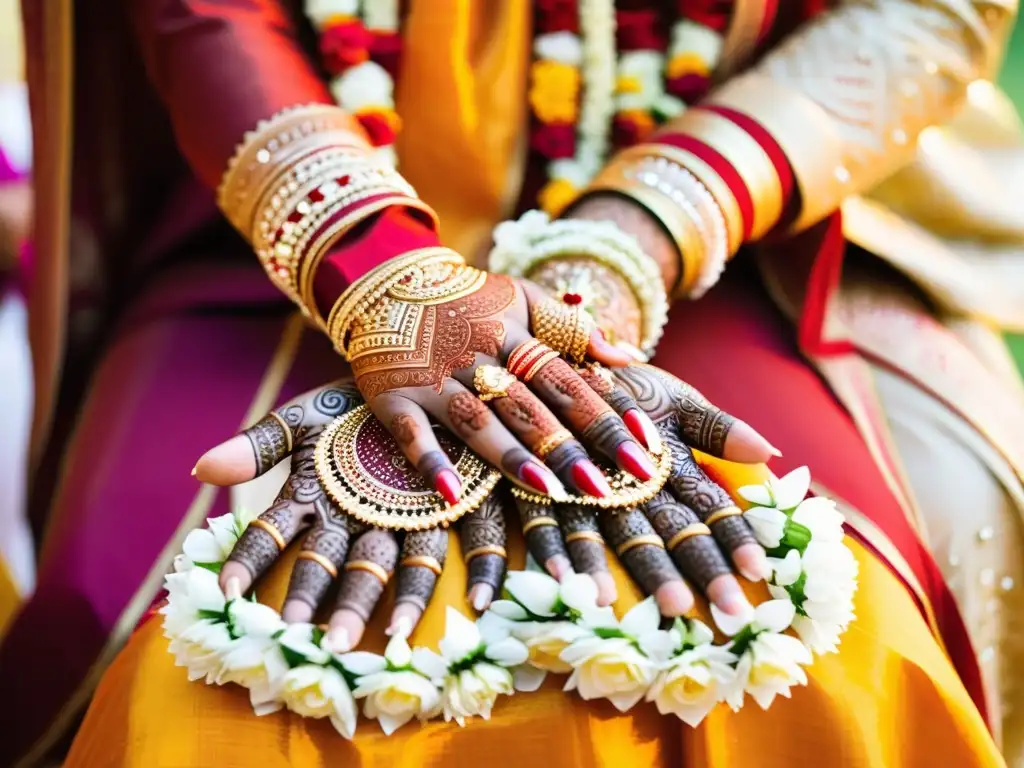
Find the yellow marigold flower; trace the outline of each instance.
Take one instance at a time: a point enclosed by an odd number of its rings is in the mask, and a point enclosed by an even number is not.
[[[578,101],[580,86],[580,74],[578,69],[569,65],[549,60],[539,60],[532,65],[529,99],[535,115],[543,123],[561,122],[566,123],[575,123],[578,113]]]
[[[538,193],[538,203],[542,209],[552,217],[559,215],[578,195],[578,190],[572,183],[565,179],[556,178],[548,182]]]
[[[641,142],[648,137],[654,130],[656,126],[656,122],[650,111],[636,109],[638,110],[625,110],[621,111],[616,114],[616,120],[630,123],[634,128],[636,139]]]
[[[710,69],[703,57],[696,53],[690,52],[678,54],[670,59],[666,69],[666,74],[669,79],[673,79],[688,75],[695,75],[705,77],[710,77]]]
[[[631,93],[640,93],[643,89],[640,79],[634,76],[622,75],[616,79],[616,92],[620,94]]]

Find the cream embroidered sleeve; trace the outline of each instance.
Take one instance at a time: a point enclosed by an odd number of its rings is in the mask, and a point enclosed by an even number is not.
[[[845,196],[865,191],[897,170],[911,158],[917,138],[923,129],[950,119],[964,98],[970,82],[991,76],[997,66],[1017,8],[1017,0],[848,0],[799,30],[748,72],[729,80],[708,100],[747,113],[771,132],[787,154],[794,169],[803,205],[793,229],[804,229],[836,209]]]

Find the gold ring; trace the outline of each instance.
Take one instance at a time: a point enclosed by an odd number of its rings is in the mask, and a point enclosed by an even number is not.
[[[657,547],[661,549],[665,549],[665,545],[661,538],[655,534],[647,534],[632,538],[622,543],[616,550],[616,554],[620,557],[632,549],[642,546],[648,545]]]
[[[540,516],[534,518],[522,525],[522,533],[525,535],[531,530],[538,527],[548,527],[552,526],[557,527],[558,523],[554,518],[547,516]]]
[[[480,365],[474,373],[473,384],[478,393],[479,398],[484,402],[508,396],[508,389],[518,380],[506,369],[498,366],[488,365]]]
[[[293,436],[291,428],[280,414],[275,411],[270,411],[269,416],[275,419],[282,426],[287,438],[287,452],[291,453],[293,446]]]
[[[335,565],[326,557],[314,551],[304,550],[299,553],[296,559],[303,560],[308,560],[321,566],[324,570],[328,572],[333,579],[338,577],[338,571]]]
[[[543,460],[557,448],[565,442],[574,438],[573,434],[569,431],[565,429],[559,429],[541,440],[533,449],[534,454],[540,459]]]
[[[282,551],[286,548],[287,544],[284,538],[278,529],[270,523],[259,518],[251,520],[248,526],[259,528],[271,536],[280,551]]]
[[[508,357],[505,367],[518,378],[524,379],[526,372],[533,368],[539,359],[549,354],[555,356],[559,353],[553,351],[550,347],[534,339],[529,339],[516,347]]]
[[[711,535],[711,530],[703,523],[698,522],[688,525],[679,531],[666,543],[666,547],[669,551],[673,551],[676,547],[684,541],[694,536]]]
[[[570,533],[565,536],[565,541],[567,544],[577,541],[588,541],[604,545],[604,538],[597,531],[584,530]]]
[[[578,362],[583,361],[595,323],[581,304],[571,304],[552,298],[548,298],[531,308],[531,321],[535,337],[555,350],[568,356]]]
[[[470,550],[464,554],[464,559],[467,564],[473,559],[478,556],[489,554],[496,555],[504,559],[508,559],[506,551],[503,547],[495,545],[485,545]]]
[[[371,574],[377,578],[382,584],[386,586],[391,576],[383,567],[376,563],[368,560],[355,560],[346,563],[343,569],[347,572],[356,571],[364,571]]]
[[[726,518],[743,514],[741,509],[735,506],[730,506],[718,510],[714,512],[705,519],[704,523],[706,526],[710,526],[719,521]]]
[[[433,572],[436,576],[440,576],[442,571],[442,567],[439,561],[435,557],[424,555],[413,555],[402,559],[399,563],[400,567],[423,567]]]

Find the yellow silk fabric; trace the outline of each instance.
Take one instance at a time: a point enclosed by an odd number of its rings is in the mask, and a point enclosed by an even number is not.
[[[6,630],[22,602],[22,597],[2,557],[0,557],[0,640],[4,635]]]
[[[235,686],[215,687],[187,681],[184,669],[175,667],[157,618],[138,631],[104,677],[65,766],[189,766],[193,768],[243,766],[405,766],[434,765],[500,768],[532,764],[555,766],[673,766],[731,768],[838,765],[891,768],[928,766],[1000,766],[1004,764],[969,698],[905,588],[883,564],[857,544],[850,542],[861,567],[856,620],[843,639],[839,654],[820,658],[810,670],[810,683],[763,712],[750,700],[739,714],[720,707],[696,730],[644,703],[623,716],[607,702],[585,702],[558,689],[565,678],[550,678],[541,691],[500,699],[490,721],[474,720],[464,728],[441,722],[408,725],[386,738],[373,721],[361,720],[354,742],[345,742],[326,721],[313,721],[283,712],[260,718],[253,714],[245,691]],[[465,571],[453,533],[449,559],[433,601],[412,642],[432,646],[443,631],[445,605],[470,613],[464,599]],[[714,476],[730,491],[764,476],[763,469],[711,462]],[[256,590],[261,599],[279,607],[283,597],[292,558],[287,559]],[[625,611],[639,596],[625,573],[613,563],[620,596],[617,611]],[[367,645],[380,647],[387,610],[378,610]],[[522,567],[525,558],[521,537],[514,536],[509,546],[512,568]]]

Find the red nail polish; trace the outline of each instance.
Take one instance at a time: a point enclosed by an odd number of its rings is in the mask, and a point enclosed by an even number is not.
[[[438,493],[450,504],[454,504],[458,501],[461,490],[461,482],[457,474],[453,470],[443,469],[435,477],[435,486]]]
[[[648,442],[643,422],[641,418],[639,409],[633,408],[623,414],[622,419],[629,430],[646,448],[650,449]]]
[[[605,497],[611,495],[611,489],[601,471],[591,461],[583,460],[576,463],[572,468],[572,476],[574,484],[583,492],[595,497]]]
[[[655,467],[648,457],[638,445],[629,441],[625,441],[617,448],[617,459],[620,467],[642,481],[650,480],[655,475]]]
[[[546,480],[546,474],[542,468],[534,462],[529,461],[520,466],[519,475],[520,479],[539,492],[548,496],[549,490]]]

